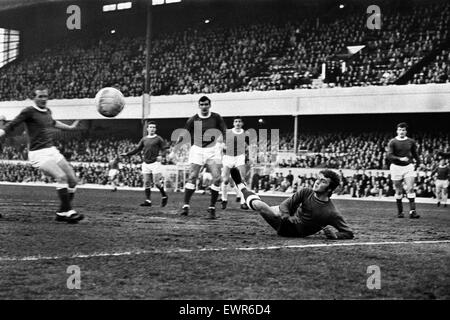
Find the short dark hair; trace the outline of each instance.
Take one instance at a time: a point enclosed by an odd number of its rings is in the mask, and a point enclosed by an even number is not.
[[[402,122],[397,124],[397,128],[403,128],[408,129],[408,124],[406,122]]]
[[[157,125],[155,121],[148,121],[147,124],[147,126],[152,125],[158,126]]]
[[[340,179],[339,175],[335,172],[331,170],[327,169],[326,169],[319,172],[321,174],[326,178],[329,178],[330,180],[329,188],[330,190],[330,196],[334,190],[338,187],[340,183]]]
[[[49,89],[45,86],[43,85],[37,85],[34,89],[32,93],[32,97],[35,97],[36,95],[36,91],[40,91],[47,90]]]
[[[240,116],[236,116],[233,118],[233,122],[235,120],[241,120],[243,123],[243,118]]]
[[[199,99],[199,103],[202,102],[208,102],[210,105],[211,101],[207,96],[203,96]]]

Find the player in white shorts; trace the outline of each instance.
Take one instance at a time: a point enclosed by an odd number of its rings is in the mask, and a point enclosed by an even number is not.
[[[446,163],[446,159],[441,159],[438,166],[432,171],[432,175],[436,174],[436,178],[435,182],[436,188],[437,206],[439,207],[442,201],[443,207],[447,207],[448,188],[449,184],[450,174],[450,167]]]
[[[195,190],[196,180],[203,165],[207,165],[212,176],[211,193],[211,201],[208,210],[210,220],[216,218],[215,207],[218,197],[220,189],[221,176],[220,172],[221,158],[220,150],[216,144],[221,143],[226,131],[226,126],[224,121],[220,115],[210,111],[211,105],[211,101],[207,96],[202,96],[198,102],[200,112],[189,119],[186,123],[183,133],[178,136],[174,148],[169,157],[173,158],[181,144],[181,142],[186,143],[185,138],[189,138],[191,146],[189,154],[190,173],[188,181],[185,186],[185,191],[184,204],[180,213],[183,217],[189,215],[190,200]]]
[[[152,207],[151,196],[151,188],[154,183],[161,193],[161,207],[167,206],[168,197],[161,182],[162,173],[161,162],[162,157],[167,151],[168,147],[163,138],[156,134],[156,122],[150,121],[147,126],[148,135],[142,138],[136,148],[129,152],[121,154],[121,156],[131,156],[143,150],[143,156],[142,171],[144,183],[144,190],[146,199],[140,206]]]
[[[23,109],[4,129],[0,129],[0,137],[13,131],[16,127],[22,123],[26,126],[30,141],[28,156],[29,160],[33,166],[39,169],[45,174],[54,178],[57,183],[57,192],[60,199],[60,206],[56,214],[56,220],[71,223],[75,223],[85,217],[72,209],[72,203],[77,183],[77,178],[72,167],[54,145],[50,128],[58,128],[64,130],[75,130],[79,122],[78,120],[69,125],[53,119],[51,111],[47,106],[48,96],[48,91],[46,87],[41,86],[34,89],[34,105]]]
[[[233,121],[233,128],[226,131],[226,134],[224,148],[224,154],[222,158],[222,162],[223,166],[222,171],[222,209],[226,209],[228,201],[228,187],[232,179],[230,179],[230,168],[236,168],[239,170],[241,177],[246,177],[246,152],[249,141],[249,137],[247,132],[243,128],[244,123],[242,117],[236,116]],[[241,209],[247,210],[249,209],[244,198],[237,187],[235,187],[236,191],[236,197],[240,199],[241,205]]]
[[[116,157],[109,162],[109,168],[108,175],[109,183],[111,184],[112,188],[111,192],[112,191],[113,192],[117,191],[117,188],[116,179],[119,172],[119,161],[120,161],[118,157]]]
[[[414,185],[416,174],[415,169],[420,163],[420,159],[417,152],[417,145],[414,140],[406,136],[407,130],[407,123],[399,123],[397,126],[397,136],[389,141],[388,148],[387,159],[391,162],[390,167],[391,178],[392,178],[396,192],[395,196],[396,198],[398,213],[398,218],[404,218],[402,201],[403,195],[403,181],[406,185],[406,191],[410,206],[409,218],[416,219],[420,217],[416,212],[415,197]]]

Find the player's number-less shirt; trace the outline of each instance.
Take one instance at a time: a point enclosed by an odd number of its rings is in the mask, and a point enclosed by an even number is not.
[[[415,141],[410,138],[406,138],[402,140],[396,139],[398,138],[394,138],[389,141],[388,146],[388,159],[394,164],[401,166],[405,166],[411,164],[413,159],[416,159],[417,163],[421,162],[420,161],[417,151],[417,145]],[[408,161],[406,162],[398,160],[402,157],[408,157]]]
[[[22,123],[25,123],[30,141],[30,146],[29,150],[33,151],[51,147],[54,146],[52,130],[54,128],[56,121],[52,117],[50,109],[38,109],[34,107],[27,107],[21,111],[21,113],[9,123],[8,123],[4,129],[6,133],[13,131],[15,127]]]
[[[214,133],[219,133],[223,136],[225,136],[226,130],[226,125],[222,117],[218,113],[211,112],[208,117],[201,117],[197,114],[188,119],[186,123],[185,128],[189,133],[191,138],[191,145],[195,145],[202,148],[215,146],[217,137]],[[201,131],[195,133],[196,128],[200,128],[201,123]],[[210,130],[206,135],[204,133]],[[214,129],[219,131],[214,132]]]
[[[112,169],[119,169],[119,160],[117,159],[113,159],[115,160],[111,160],[109,163],[109,168]]]
[[[240,130],[242,131],[238,133],[233,129],[228,129],[230,130],[226,130],[225,144],[226,146],[225,154],[229,156],[239,156],[245,154],[246,150],[246,146],[249,142],[249,137],[248,133],[244,130]]]
[[[450,179],[450,168],[449,166],[445,166],[443,167],[439,166],[437,169],[436,167],[437,177],[436,179],[441,180],[445,180]]]
[[[333,226],[340,232],[352,234],[352,231],[334,205],[331,200],[325,202],[316,198],[312,189],[308,188],[302,188],[289,198],[282,202],[279,207],[280,212],[292,215],[297,215],[300,219],[301,229],[303,233],[301,236],[306,236],[314,234],[329,225]]]
[[[158,135],[152,137],[146,136],[141,139],[136,149],[132,150],[126,154],[129,156],[133,155],[143,150],[143,161],[148,164],[154,163],[159,155],[160,151],[161,151],[167,148],[163,138]]]

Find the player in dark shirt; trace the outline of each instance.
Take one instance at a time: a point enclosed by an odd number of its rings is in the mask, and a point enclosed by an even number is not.
[[[208,210],[209,218],[216,219],[215,206],[219,195],[221,179],[220,165],[221,161],[221,150],[218,148],[217,143],[222,143],[226,130],[225,122],[219,114],[210,111],[211,105],[211,101],[207,96],[202,96],[198,101],[200,112],[189,119],[186,123],[183,133],[178,136],[174,148],[169,157],[174,158],[175,153],[181,145],[181,142],[186,143],[186,139],[190,140],[191,147],[189,153],[190,174],[187,182],[185,186],[185,191],[184,204],[181,211],[181,215],[186,216],[189,214],[190,200],[195,190],[196,183],[200,170],[204,165],[208,166],[212,176],[212,183],[210,187],[211,193],[211,201]]]
[[[44,87],[37,87],[34,92],[34,99],[35,105],[23,109],[4,129],[0,129],[0,137],[11,132],[21,123],[25,123],[30,141],[28,157],[34,167],[38,168],[46,174],[54,178],[57,183],[57,190],[61,203],[60,207],[56,215],[56,220],[73,223],[83,219],[83,215],[78,213],[72,209],[72,203],[77,183],[77,179],[73,169],[61,153],[55,148],[51,131],[53,127],[65,130],[74,130],[80,121],[76,121],[71,125],[67,125],[52,118],[51,110],[47,108],[48,90]]]
[[[416,212],[414,184],[416,175],[415,169],[420,163],[420,159],[418,155],[416,142],[406,136],[407,132],[407,124],[403,122],[397,125],[397,136],[389,141],[388,147],[387,158],[391,163],[390,168],[391,175],[396,192],[395,196],[396,198],[399,219],[404,217],[402,200],[403,196],[403,181],[406,185],[406,191],[410,206],[409,217],[414,219],[420,217]]]
[[[142,138],[136,148],[126,153],[121,154],[121,156],[131,156],[139,152],[143,151],[143,156],[142,171],[144,183],[144,189],[146,200],[140,205],[143,206],[151,207],[152,204],[151,199],[151,189],[154,184],[158,188],[161,194],[161,207],[167,206],[168,197],[161,182],[162,175],[161,164],[161,159],[167,150],[168,147],[163,138],[156,134],[157,127],[155,121],[149,121],[147,127],[148,135]]]
[[[244,130],[243,127],[244,123],[242,117],[238,116],[233,119],[233,128],[226,131],[224,150],[224,154],[222,158],[222,162],[223,166],[222,171],[222,209],[226,209],[228,201],[227,200],[227,191],[230,180],[230,168],[236,167],[240,171],[241,177],[246,177],[246,151],[248,151],[247,147],[250,141],[249,133]],[[241,209],[248,210],[248,208],[243,197],[241,196],[240,192],[236,187],[236,196],[241,203]]]
[[[337,208],[335,207],[330,198],[333,192],[340,182],[339,175],[331,170],[321,170],[313,188],[302,188],[289,198],[285,200],[278,206],[270,206],[261,200],[258,195],[248,190],[245,184],[242,182],[239,170],[231,168],[231,176],[243,194],[249,207],[253,210],[258,212],[266,221],[271,226],[276,230],[278,235],[285,237],[306,237],[323,230],[327,238],[332,239],[352,239],[354,236],[353,232],[347,224]],[[334,227],[337,231],[332,228],[330,226]]]
[[[446,201],[447,202],[449,182],[450,176],[450,167],[446,163],[446,159],[441,159],[438,166],[431,172],[432,176],[436,174],[436,180],[435,182],[436,188],[437,206],[439,207],[441,203],[446,207],[447,207]]]
[[[108,175],[109,183],[111,184],[112,188],[112,192],[116,192],[117,190],[116,178],[119,172],[119,165],[120,161],[119,157],[116,156],[110,160],[108,165],[109,167]]]

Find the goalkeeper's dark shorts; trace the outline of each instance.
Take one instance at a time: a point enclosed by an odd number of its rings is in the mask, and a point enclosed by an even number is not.
[[[270,208],[274,211],[275,215],[266,215],[262,214],[263,218],[276,230],[278,235],[284,237],[305,237],[313,234],[319,231],[321,228],[312,228],[303,224],[305,223],[292,223],[287,219],[283,219],[279,216],[280,212],[279,210],[279,206],[273,206]]]
[[[302,223],[293,223],[288,220],[289,219],[281,219],[280,224],[277,230],[277,234],[280,236],[285,237],[305,237],[311,234],[312,233],[307,232],[307,230]]]

